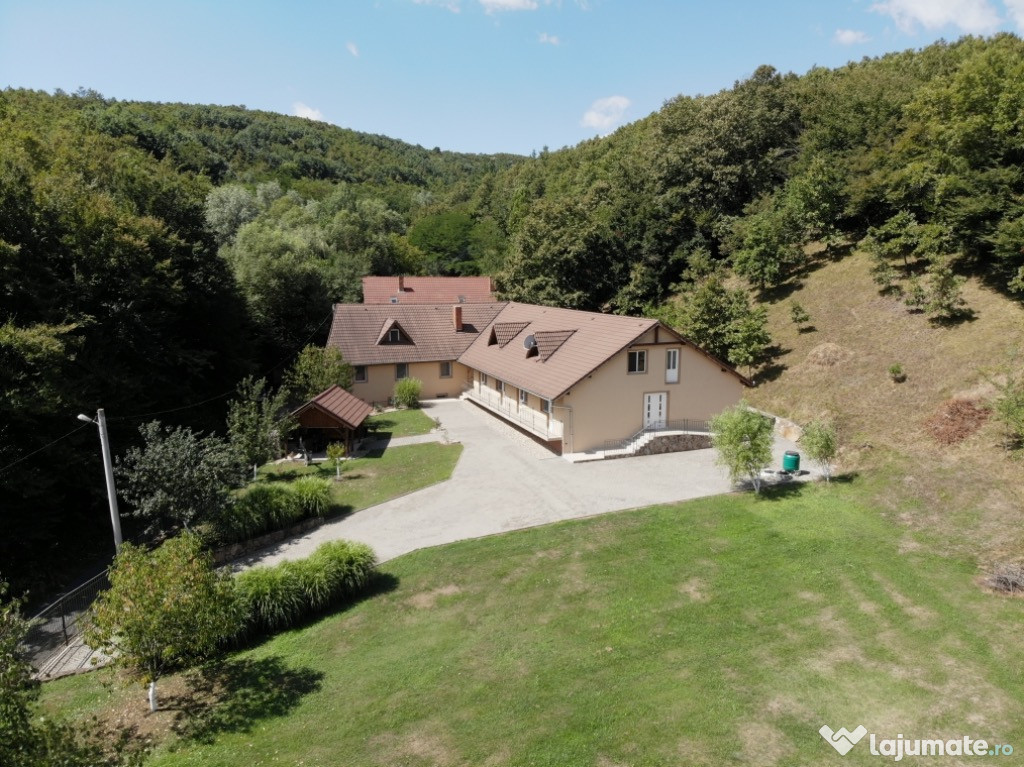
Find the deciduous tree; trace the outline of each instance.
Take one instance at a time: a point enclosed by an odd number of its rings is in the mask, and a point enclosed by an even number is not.
[[[179,525],[187,528],[216,517],[228,502],[231,488],[240,484],[244,476],[244,466],[233,454],[224,440],[213,436],[204,437],[185,427],[164,427],[156,420],[139,427],[144,446],[130,448],[117,463],[118,491],[133,507],[134,514],[146,520],[148,531],[168,530]]]
[[[157,710],[156,683],[168,670],[184,667],[209,657],[239,628],[240,620],[234,587],[229,572],[215,570],[210,557],[195,534],[187,533],[167,541],[152,552],[131,544],[124,544],[109,571],[110,589],[101,593],[91,609],[89,624],[85,637],[90,646],[103,648],[118,662],[150,684],[150,708]]]

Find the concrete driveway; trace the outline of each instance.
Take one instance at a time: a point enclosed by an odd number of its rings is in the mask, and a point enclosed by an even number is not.
[[[427,414],[440,420],[451,440],[461,442],[465,447],[451,480],[381,504],[324,525],[305,535],[270,547],[235,563],[243,567],[306,557],[322,542],[343,538],[371,544],[381,562],[421,548],[564,520],[650,505],[726,493],[732,489],[725,470],[715,464],[716,451],[706,450],[570,464],[470,402],[441,400],[423,404]],[[776,439],[774,467],[780,467],[784,451],[797,449],[792,442]],[[803,456],[801,468],[809,468]]]

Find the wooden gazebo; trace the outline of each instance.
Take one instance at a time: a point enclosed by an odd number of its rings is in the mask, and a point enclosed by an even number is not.
[[[350,454],[354,439],[363,430],[363,423],[372,411],[372,406],[337,385],[333,385],[291,413],[298,420],[299,426],[294,433],[301,437],[306,447],[313,452],[321,452],[330,442],[342,442]]]

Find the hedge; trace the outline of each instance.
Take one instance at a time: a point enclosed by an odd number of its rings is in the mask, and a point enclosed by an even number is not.
[[[233,579],[245,619],[239,635],[245,636],[282,630],[359,594],[368,584],[376,566],[375,554],[371,548],[364,544],[341,540],[322,544],[310,557],[302,560],[287,561],[275,566],[256,567],[238,574]]]
[[[328,480],[315,477],[303,477],[289,483],[267,483],[255,484],[235,497],[233,502],[213,524],[213,544],[222,545],[248,540],[265,533],[284,528],[309,517],[323,517],[329,512],[331,486]]]

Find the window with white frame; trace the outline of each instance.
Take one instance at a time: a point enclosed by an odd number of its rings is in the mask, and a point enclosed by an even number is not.
[[[527,391],[523,389],[519,389],[519,405],[527,405],[528,401],[528,395]]]
[[[628,363],[627,370],[629,374],[642,373],[646,373],[647,367],[647,354],[646,350],[628,351]]]
[[[551,400],[541,398],[541,411],[544,413],[550,413],[552,405],[551,404]]]
[[[396,328],[391,328],[388,333],[388,343],[397,343],[401,341],[401,333],[400,329]]]

